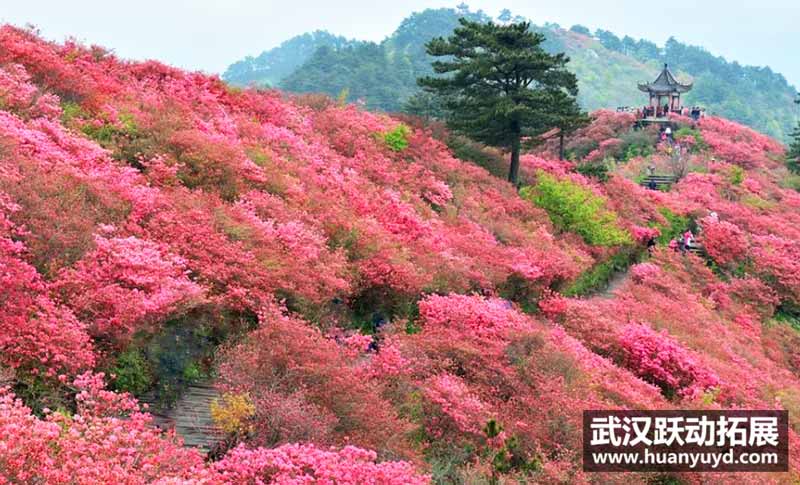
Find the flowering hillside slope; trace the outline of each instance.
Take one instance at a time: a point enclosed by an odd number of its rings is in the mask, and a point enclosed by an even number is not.
[[[547,152],[523,157],[530,186],[519,192],[479,167],[457,159],[423,129],[408,129],[398,121],[314,97],[285,99],[280,93],[232,90],[217,79],[157,64],[123,62],[101,48],[44,42],[31,32],[2,26],[0,38],[0,374],[9,385],[0,390],[0,483],[451,483],[522,480],[537,483],[625,483],[651,480],[648,475],[588,474],[581,471],[581,409],[780,408],[795,413],[800,405],[800,336],[790,324],[800,303],[798,271],[798,193],[788,187],[780,144],[733,123],[713,118],[675,134],[686,138],[689,174],[669,192],[647,191],[631,181],[650,159],[661,168],[675,162],[669,147],[634,146],[625,138],[632,119],[603,111],[570,144],[586,161],[636,151],[603,182],[575,170],[587,162],[557,162]],[[225,397],[211,411],[227,438],[206,460],[171,434],[157,431],[134,397],[156,390],[165,400],[180,394],[180,385],[201,377],[213,378]],[[709,261],[658,246],[649,260],[636,263],[614,298],[578,297],[608,261],[644,259],[644,243],[652,237],[665,240],[693,226],[701,226]],[[716,474],[713,482],[764,483],[765,476]],[[679,483],[699,483],[702,477],[688,474],[671,477]],[[792,472],[767,479],[788,484],[798,477]],[[791,467],[799,463],[793,422]]]

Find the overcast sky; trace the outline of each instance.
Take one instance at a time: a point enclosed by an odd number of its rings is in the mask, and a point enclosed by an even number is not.
[[[256,55],[297,34],[316,29],[324,29],[347,37],[378,41],[389,35],[410,12],[432,7],[453,7],[462,1],[411,0],[399,1],[364,0],[315,0],[311,1],[241,0],[0,0],[0,21],[19,25],[34,24],[46,38],[61,40],[68,36],[110,48],[123,57],[137,59],[155,59],[185,68],[220,74],[230,63],[247,55]],[[661,44],[671,35],[684,42],[703,46],[712,52],[747,65],[767,65],[786,76],[790,83],[800,87],[800,0],[475,0],[466,2],[473,10],[482,9],[495,17],[504,7],[537,23],[555,22],[567,27],[577,23],[637,38],[646,38]]]

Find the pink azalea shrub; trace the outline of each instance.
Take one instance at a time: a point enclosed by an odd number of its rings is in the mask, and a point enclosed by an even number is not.
[[[84,321],[89,323],[89,331],[92,336],[119,344],[124,343],[135,331],[154,331],[157,324],[172,315],[203,302],[203,289],[188,278],[184,260],[168,253],[166,245],[149,242],[132,237],[107,239],[101,236],[95,236],[96,249],[89,253],[72,267],[63,271],[53,286],[63,300]]]
[[[568,302],[566,298],[559,294],[551,292],[545,294],[543,298],[538,303],[539,308],[545,316],[552,319],[556,318],[565,313],[568,307]]]
[[[662,270],[658,265],[651,263],[642,263],[631,266],[630,270],[631,277],[635,282],[646,284],[648,283],[653,284],[658,282],[662,275]]]
[[[742,230],[735,225],[726,221],[719,221],[717,222],[710,222],[703,225],[703,244],[709,255],[720,265],[726,265],[736,261],[739,261],[746,256],[748,248],[748,243]]]
[[[645,325],[631,324],[623,329],[619,343],[623,353],[623,364],[645,380],[658,385],[666,395],[690,399],[694,398],[718,385],[720,380],[714,373],[707,370],[688,352],[668,336],[654,331]]]
[[[637,226],[632,226],[631,233],[635,240],[641,244],[646,244],[650,239],[654,239],[660,235],[660,232],[658,228],[645,227]]]
[[[781,154],[785,150],[779,143],[765,135],[758,133],[753,130],[730,121],[715,117],[705,117],[699,125],[705,142],[709,144],[717,156],[723,160],[747,168],[754,168],[774,165],[769,156],[771,154]]]
[[[501,337],[510,330],[520,330],[527,327],[526,319],[515,310],[509,301],[498,298],[484,298],[462,295],[451,294],[446,296],[432,295],[419,303],[420,316],[424,325],[429,326],[441,326],[454,328],[463,331],[469,331],[480,337]]]
[[[480,433],[488,418],[486,407],[477,397],[471,394],[468,387],[458,378],[451,375],[444,374],[432,377],[425,385],[425,396],[432,404],[440,409],[442,414],[456,426],[461,432]],[[432,432],[441,432],[436,429]]]
[[[13,239],[24,234],[24,230],[13,223],[9,217],[20,208],[0,192],[0,286],[3,290],[0,294],[0,363],[13,368],[20,368],[37,374],[41,371],[51,377],[59,373],[73,374],[91,368],[95,362],[95,357],[86,327],[69,309],[59,305],[50,298],[47,284],[32,266],[25,261],[26,247]]]
[[[800,303],[800,262],[797,258],[800,254],[800,246],[797,241],[787,239],[774,235],[766,235],[762,236],[755,236],[752,254],[756,269],[780,295],[796,303]]]
[[[290,484],[313,483],[335,483],[345,485],[365,484],[369,483],[393,485],[421,485],[429,483],[429,477],[416,472],[413,465],[407,462],[375,462],[377,456],[374,452],[351,446],[345,447],[338,451],[321,449],[311,445],[291,444],[272,449],[248,449],[241,447],[234,449],[221,461],[213,466],[225,483],[248,484]]]
[[[228,392],[248,395],[255,405],[253,443],[270,446],[298,441],[307,441],[323,445],[345,445],[351,440],[380,451],[391,451],[397,454],[411,454],[402,442],[397,442],[394,437],[405,432],[407,425],[380,395],[374,383],[364,380],[356,362],[332,340],[324,337],[320,332],[301,320],[284,314],[280,308],[264,309],[260,317],[260,327],[249,334],[243,342],[227,349],[222,356],[219,370],[221,386]]]
[[[92,483],[145,483],[161,480],[197,480],[201,483],[211,476],[204,469],[202,457],[197,451],[184,448],[172,437],[163,435],[151,425],[151,415],[139,412],[135,402],[128,397],[101,390],[93,377],[86,375],[78,378],[74,384],[80,391],[76,415],[48,411],[44,419],[37,418],[11,393],[0,390],[0,430],[3,434],[3,446],[0,452],[0,479],[9,483],[87,484]],[[219,483],[209,479],[206,483]]]

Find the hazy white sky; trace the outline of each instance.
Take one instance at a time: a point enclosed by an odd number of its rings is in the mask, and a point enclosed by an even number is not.
[[[122,57],[138,59],[152,58],[185,68],[220,73],[231,63],[247,55],[255,55],[297,34],[316,29],[324,29],[347,37],[379,41],[394,30],[402,20],[412,12],[431,7],[453,7],[462,1],[412,0],[383,2],[379,0],[310,0],[306,1],[246,0],[0,0],[0,21],[21,25],[32,23],[49,39],[62,40],[68,36],[110,48]],[[704,46],[713,53],[750,65],[767,65],[784,74],[791,83],[800,88],[800,0],[467,0],[472,10],[481,9],[494,16],[504,7],[537,23],[556,22],[566,27],[579,23],[594,29],[601,28],[623,35],[646,38],[661,44],[671,35],[685,42]]]

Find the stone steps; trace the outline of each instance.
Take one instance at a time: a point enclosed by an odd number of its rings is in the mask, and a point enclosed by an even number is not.
[[[146,403],[150,406],[148,411],[153,415],[155,425],[163,430],[173,429],[184,441],[184,446],[197,448],[206,454],[213,446],[224,437],[221,432],[214,424],[211,414],[211,405],[220,395],[210,382],[191,384],[184,391],[178,401],[168,408],[158,403],[153,393],[146,394],[139,399],[141,403]]]

